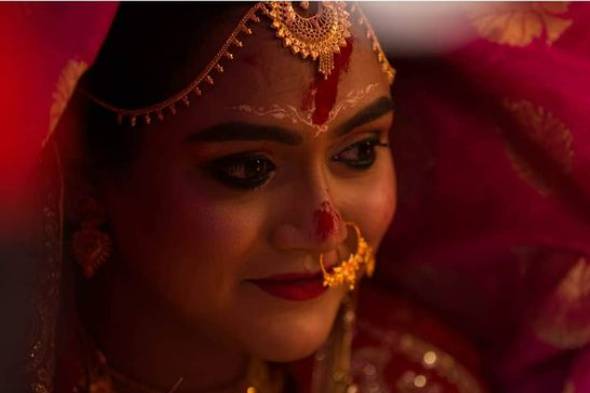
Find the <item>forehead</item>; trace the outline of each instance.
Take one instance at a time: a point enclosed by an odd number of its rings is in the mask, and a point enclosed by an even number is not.
[[[216,77],[215,86],[198,100],[193,112],[203,126],[229,120],[253,120],[250,115],[231,109],[244,105],[265,110],[274,106],[290,107],[300,110],[317,77],[317,61],[302,58],[291,53],[274,34],[267,21],[263,19],[262,23],[255,26],[252,35],[244,38],[244,47],[235,52],[236,59],[224,67],[224,72]],[[350,107],[356,106],[361,107],[383,96],[389,96],[389,85],[362,26],[352,24],[351,31],[353,36],[351,41],[352,49],[347,66],[342,70],[337,87],[335,107],[354,96],[358,98]],[[336,115],[332,120],[337,120],[340,115]]]

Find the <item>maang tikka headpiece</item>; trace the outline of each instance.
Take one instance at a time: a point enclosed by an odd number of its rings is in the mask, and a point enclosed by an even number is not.
[[[355,3],[349,10],[345,2],[318,2],[315,14],[308,16],[301,15],[295,8],[300,6],[302,11],[307,12],[310,3],[305,1],[296,6],[291,2],[270,2],[257,2],[246,12],[217,53],[207,65],[189,85],[171,97],[159,103],[139,108],[126,108],[118,107],[95,96],[90,92],[82,90],[94,103],[116,115],[118,124],[136,126],[139,121],[148,126],[156,119],[162,121],[168,116],[176,114],[179,105],[188,107],[193,99],[200,97],[215,84],[215,79],[224,72],[224,64],[235,59],[235,52],[244,46],[243,39],[252,34],[251,24],[262,22],[261,15],[266,17],[272,28],[276,30],[276,35],[294,55],[317,63],[318,70],[326,79],[334,69],[334,55],[338,54],[341,48],[347,45],[346,39],[350,36],[351,18],[358,17],[357,22],[366,28],[366,37],[371,41],[372,48],[390,84],[393,82],[395,71],[389,63],[370,24],[361,9]]]

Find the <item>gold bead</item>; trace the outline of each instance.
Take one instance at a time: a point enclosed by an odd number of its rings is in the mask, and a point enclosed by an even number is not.
[[[432,351],[427,351],[423,356],[423,362],[426,367],[432,367],[437,361],[437,357],[438,359],[436,352]]]

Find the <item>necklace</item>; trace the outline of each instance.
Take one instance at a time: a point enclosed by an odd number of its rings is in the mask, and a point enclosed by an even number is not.
[[[74,389],[74,393],[81,393],[85,392],[94,393],[173,393],[177,392],[184,382],[184,378],[180,377],[171,387],[164,390],[156,389],[136,380],[113,368],[109,365],[105,356],[100,350],[96,349],[91,354],[87,362],[87,374]],[[244,387],[239,390],[245,393],[279,393],[283,390],[284,376],[280,369],[271,369],[267,363],[261,360],[252,357],[249,362],[246,374]],[[235,381],[228,385],[236,385],[240,383]]]
[[[316,354],[313,370],[311,393],[343,393],[359,390],[351,379],[350,372],[351,343],[355,322],[356,292],[352,292],[344,299],[336,321],[329,338],[323,347]],[[159,389],[151,387],[126,375],[110,366],[107,359],[86,334],[86,353],[88,354],[86,362],[86,373],[74,388],[73,393],[177,393],[185,379],[181,377],[167,389]],[[252,357],[249,362],[246,373],[245,382],[237,393],[279,393],[284,392],[286,375],[281,368],[273,367],[263,360]],[[233,385],[239,385],[239,381],[235,381],[225,389]]]

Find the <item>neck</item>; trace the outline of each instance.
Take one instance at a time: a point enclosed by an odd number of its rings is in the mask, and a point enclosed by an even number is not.
[[[157,296],[115,267],[111,267],[91,282],[84,282],[85,291],[82,297],[81,310],[83,324],[107,359],[108,366],[130,379],[161,392],[169,392],[182,377],[183,381],[173,393],[190,393],[213,392],[217,393],[245,391],[245,383],[247,364],[247,356],[233,345],[205,332],[190,326],[170,310]]]

